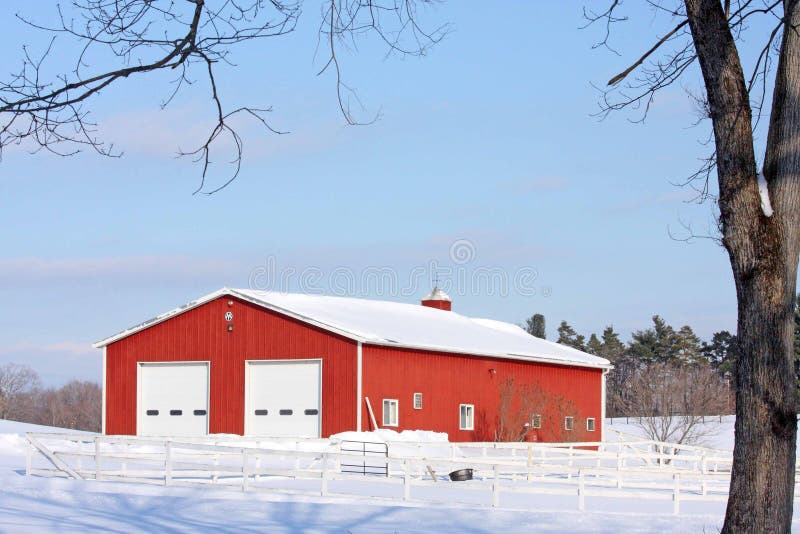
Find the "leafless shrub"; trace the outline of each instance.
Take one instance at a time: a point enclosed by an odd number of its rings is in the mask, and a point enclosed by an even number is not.
[[[40,380],[38,375],[34,370],[27,366],[14,363],[0,364],[0,419],[17,419],[24,415],[27,397],[40,387]]]
[[[681,366],[662,363],[654,363],[639,369],[632,375],[628,383],[626,400],[628,413],[637,416],[636,423],[651,440],[684,444],[698,444],[711,435],[712,429],[702,424],[704,416],[727,414],[732,412],[732,396],[729,384],[708,365]]]
[[[573,401],[547,391],[539,383],[531,384],[519,384],[511,377],[502,381],[498,387],[498,408],[493,439],[498,442],[513,442],[526,441],[532,438],[560,442],[586,441],[586,419],[581,417]],[[567,429],[565,425],[565,417],[572,417],[573,428]]]

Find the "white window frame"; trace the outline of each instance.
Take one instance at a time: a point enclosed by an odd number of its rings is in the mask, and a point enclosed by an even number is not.
[[[587,418],[586,422],[587,430],[588,431],[593,433],[596,429],[595,418]]]
[[[530,427],[533,429],[541,429],[542,423],[542,418],[541,414],[532,414],[531,418]]]
[[[413,408],[416,410],[421,410],[423,407],[423,394],[420,392],[415,392],[413,395]]]
[[[564,420],[564,426],[565,430],[570,431],[574,430],[574,417],[572,416],[566,416]]]
[[[473,404],[459,404],[459,430],[467,430],[471,431],[474,430],[474,422],[475,410]],[[462,420],[462,413],[466,408],[466,416],[465,414],[466,421]]]
[[[382,406],[382,426],[387,427],[399,427],[399,400],[395,399],[383,399]],[[394,421],[391,420],[391,408],[389,414],[390,414],[389,421],[386,420],[386,411],[387,405],[391,407],[393,405],[394,407]]]

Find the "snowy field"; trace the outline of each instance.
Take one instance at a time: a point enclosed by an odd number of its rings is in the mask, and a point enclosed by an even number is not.
[[[587,498],[585,512],[575,511],[574,497],[529,495],[528,510],[491,509],[484,506],[406,503],[391,504],[368,498],[329,498],[241,492],[211,488],[191,488],[152,486],[130,483],[85,481],[25,476],[26,443],[23,433],[59,430],[0,420],[0,532],[185,532],[210,531],[237,532],[612,532],[719,532],[723,518],[724,503],[695,503],[678,516],[672,516],[669,502],[643,503],[638,500]],[[729,449],[732,444],[732,420],[723,420],[711,445]],[[633,434],[639,433],[635,427],[616,420],[611,428]],[[794,531],[800,532],[800,523],[796,519]]]

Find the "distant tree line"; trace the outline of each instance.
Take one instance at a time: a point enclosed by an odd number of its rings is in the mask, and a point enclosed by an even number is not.
[[[628,342],[623,342],[611,324],[599,335],[591,333],[588,339],[579,333],[566,321],[561,321],[557,329],[556,342],[608,359],[614,366],[607,378],[607,413],[608,417],[631,416],[665,416],[680,413],[684,416],[694,414],[713,415],[733,412],[733,394],[735,390],[734,371],[737,359],[737,336],[726,330],[716,331],[708,341],[701,340],[688,324],[675,329],[658,315],[653,315],[651,327],[633,332]],[[797,374],[795,380],[800,391],[800,293],[795,298],[794,350]],[[537,313],[525,321],[525,329],[532,335],[546,340],[545,316]],[[654,439],[666,440],[668,431],[653,431]]]
[[[100,385],[94,382],[73,380],[60,387],[43,387],[39,375],[30,367],[14,363],[0,364],[0,419],[4,419],[76,430],[83,430],[97,432],[101,430],[102,391]]]
[[[708,341],[701,340],[688,324],[675,329],[659,315],[654,315],[650,327],[633,332],[629,341],[623,341],[612,325],[605,327],[601,334],[591,333],[588,338],[578,332],[566,321],[561,321],[556,331],[556,342],[608,359],[614,367],[607,376],[607,413],[608,417],[629,416],[662,416],[676,412],[689,413],[701,411],[703,415],[733,412],[734,370],[737,357],[736,335],[726,330],[716,331]],[[545,319],[543,314],[536,314],[526,320],[525,328],[532,335],[546,340]],[[800,295],[798,295],[795,317],[796,356],[800,358]],[[654,391],[656,384],[661,389],[680,390],[681,395],[668,395]],[[694,386],[702,384],[702,391]]]
[[[705,416],[731,414],[734,410],[735,387],[734,372],[737,359],[737,336],[725,330],[715,332],[709,341],[700,340],[689,324],[676,328],[669,324],[659,315],[654,315],[650,327],[633,332],[629,341],[623,341],[612,325],[606,326],[600,335],[591,332],[588,338],[580,334],[566,321],[561,321],[557,329],[557,342],[609,360],[614,367],[608,373],[606,383],[606,416],[611,417],[635,417],[637,423],[652,440],[679,443],[701,443],[709,431],[701,424]],[[526,330],[532,335],[545,339],[545,318],[540,314],[536,314],[526,321]],[[795,312],[796,357],[800,355],[800,296],[798,296]]]

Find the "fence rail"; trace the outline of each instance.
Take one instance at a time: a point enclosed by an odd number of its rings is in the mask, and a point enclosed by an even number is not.
[[[359,496],[380,499],[423,502],[446,501],[500,507],[510,495],[553,495],[574,496],[577,509],[584,510],[586,497],[625,498],[671,501],[673,513],[679,513],[681,501],[727,501],[730,472],[730,455],[724,451],[641,440],[615,443],[544,444],[442,443],[391,442],[380,462],[386,466],[384,476],[372,477],[342,471],[343,466],[364,464],[364,451],[348,451],[348,445],[328,440],[256,440],[241,438],[175,440],[116,436],[28,433],[29,449],[26,474],[176,486],[217,487],[249,492],[271,492],[339,497]],[[452,482],[440,474],[468,467],[473,468],[474,481]],[[33,467],[33,456],[36,450],[51,464],[49,468]]]

